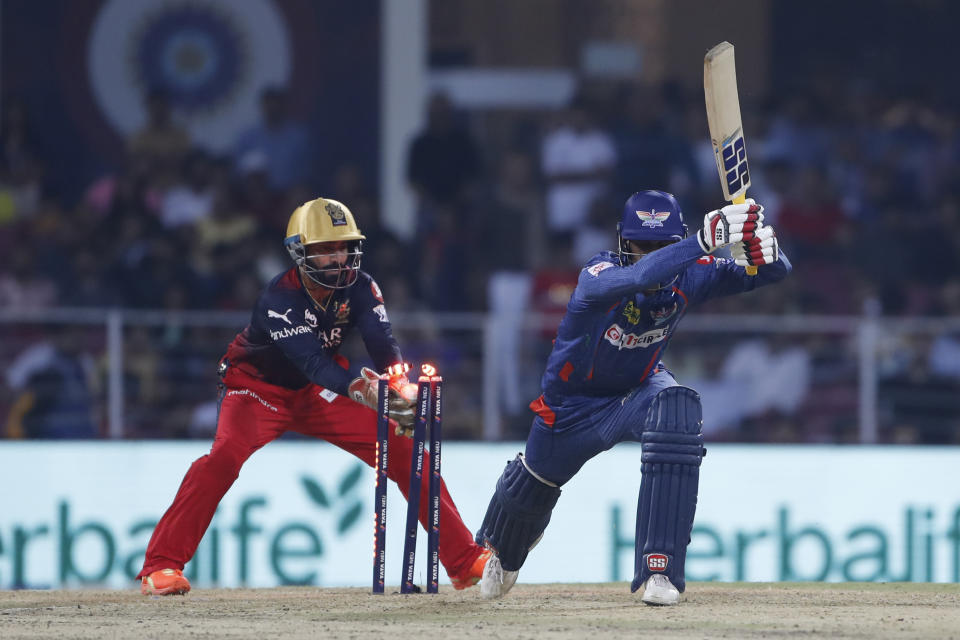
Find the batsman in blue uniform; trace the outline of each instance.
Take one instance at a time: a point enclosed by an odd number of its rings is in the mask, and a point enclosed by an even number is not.
[[[561,324],[541,382],[542,395],[530,405],[536,414],[524,451],[508,464],[497,484],[476,540],[494,552],[484,571],[480,590],[487,599],[503,596],[511,589],[527,556],[543,534],[564,485],[594,456],[624,441],[641,442],[642,473],[636,522],[634,592],[643,588],[642,602],[653,605],[676,605],[685,588],[684,565],[695,513],[700,465],[704,454],[701,403],[695,390],[678,384],[661,359],[682,317],[694,305],[716,297],[740,293],[782,280],[792,268],[779,249],[774,229],[763,222],[763,208],[751,200],[706,213],[702,230],[689,238],[680,207],[671,193],[644,190],[627,199],[618,228],[618,251],[599,252],[583,268]],[[728,246],[731,258],[710,255]],[[759,273],[750,277],[742,267],[756,265]]]

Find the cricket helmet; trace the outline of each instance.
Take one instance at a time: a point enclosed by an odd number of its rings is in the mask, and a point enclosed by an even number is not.
[[[342,203],[332,199],[317,198],[298,207],[292,214],[288,223],[284,245],[293,260],[310,279],[324,287],[336,289],[349,287],[355,282],[362,255],[362,241],[366,238],[361,233],[350,210]],[[310,252],[313,244],[343,241],[347,243],[346,262],[332,262],[321,267],[314,264],[309,258],[332,254]]]
[[[629,197],[625,203],[620,221],[617,225],[618,243],[618,254],[621,265],[626,266],[632,263],[644,255],[629,251],[625,241],[630,240],[640,243],[667,244],[683,240],[688,233],[679,204],[673,195],[662,191],[648,190],[635,193]],[[668,282],[660,283],[658,289],[669,287],[676,278]]]

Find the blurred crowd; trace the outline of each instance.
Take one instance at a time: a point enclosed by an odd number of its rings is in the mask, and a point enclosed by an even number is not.
[[[316,176],[313,158],[323,141],[311,140],[309,127],[289,115],[285,89],[269,87],[261,96],[261,119],[240,135],[230,153],[216,155],[193,144],[162,91],[144,97],[149,120],[126,140],[126,158],[71,202],[46,189],[44,168],[52,162],[34,143],[30,115],[15,98],[4,104],[0,121],[0,309],[38,310],[62,307],[249,311],[265,282],[290,265],[281,245],[288,216],[302,202],[322,194],[348,204],[366,237],[362,267],[377,277],[392,312],[491,312],[507,321],[498,347],[503,358],[502,392],[509,437],[521,437],[530,421],[523,408],[535,392],[556,314],[562,312],[582,262],[599,250],[615,248],[615,226],[623,201],[635,190],[657,187],[677,195],[691,230],[699,228],[702,214],[723,204],[699,93],[670,83],[658,87],[586,83],[564,109],[464,114],[442,92],[428,98],[424,128],[410,141],[405,175],[417,201],[415,229],[399,236],[382,219],[374,178],[349,161],[330,176]],[[754,196],[796,267],[785,283],[746,297],[711,302],[703,312],[960,317],[960,115],[952,105],[882,93],[867,85],[854,84],[742,104]],[[751,339],[721,357],[694,356],[709,335],[696,333],[675,342],[675,368],[708,386],[756,369],[758,358],[783,372],[770,397],[794,399],[755,407],[716,427],[715,438],[738,441],[843,442],[856,440],[856,346],[847,338],[817,335],[789,336],[758,346]],[[41,397],[57,381],[77,381],[74,406],[94,405],[103,388],[102,338],[46,339],[32,327],[9,326],[0,357],[9,368],[0,402],[8,437],[75,437],[103,435],[103,417],[82,408],[76,421],[36,419]],[[955,400],[960,369],[960,335],[944,332],[932,336],[884,335],[880,363],[884,442],[959,442],[960,411]],[[145,395],[127,397],[177,418],[130,426],[130,437],[209,436],[208,370],[196,374],[197,391],[178,413],[162,391],[168,352],[208,358],[211,367],[233,332],[167,331],[131,331],[127,337],[128,363],[149,361],[150,344],[167,349],[148,370],[124,372]],[[547,325],[525,340],[516,321],[525,311],[545,314]],[[932,417],[918,410],[915,389],[939,390]],[[462,437],[479,437],[479,425],[463,429]],[[531,355],[531,368],[516,362]]]

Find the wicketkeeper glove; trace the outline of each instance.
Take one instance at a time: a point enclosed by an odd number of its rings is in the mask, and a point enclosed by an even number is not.
[[[731,247],[731,255],[738,266],[757,266],[771,264],[779,260],[779,252],[778,243],[773,226],[764,226],[757,231],[754,238],[735,244]]]
[[[365,367],[361,369],[361,376],[353,380],[348,387],[348,394],[351,399],[372,409],[378,410],[378,385],[381,378],[391,380],[388,389],[389,396],[388,407],[390,417],[397,422],[396,435],[412,436],[414,421],[414,406],[416,398],[416,385],[402,382],[399,378],[406,380],[405,376],[390,376],[386,374],[382,376],[372,369]],[[413,387],[412,398],[408,399],[410,392],[409,387]]]
[[[763,216],[763,207],[755,203],[753,199],[748,199],[742,204],[732,204],[705,214],[703,227],[697,234],[697,240],[702,250],[706,253],[711,253],[718,248],[751,239],[755,236],[755,231],[762,226]]]

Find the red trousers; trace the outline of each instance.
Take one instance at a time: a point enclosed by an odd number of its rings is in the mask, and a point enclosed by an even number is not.
[[[320,438],[348,451],[370,466],[375,465],[376,412],[343,396],[326,393],[332,403],[319,395],[323,388],[312,384],[296,392],[265,383],[231,367],[225,375],[225,394],[221,402],[216,435],[210,453],[196,460],[188,470],[172,504],[162,517],[154,531],[146,551],[145,563],[138,578],[164,568],[182,569],[194,554],[213,517],[219,502],[236,479],[243,464],[256,451],[288,430]],[[444,483],[441,488],[441,529],[439,541],[439,558],[449,575],[456,576],[468,569],[482,551],[463,522]],[[399,487],[404,496],[408,497],[412,443],[410,438],[395,435],[391,426],[389,439],[390,461],[387,474]],[[428,480],[426,473],[421,488],[419,520],[426,529],[428,520]],[[425,452],[424,469],[430,468]]]

